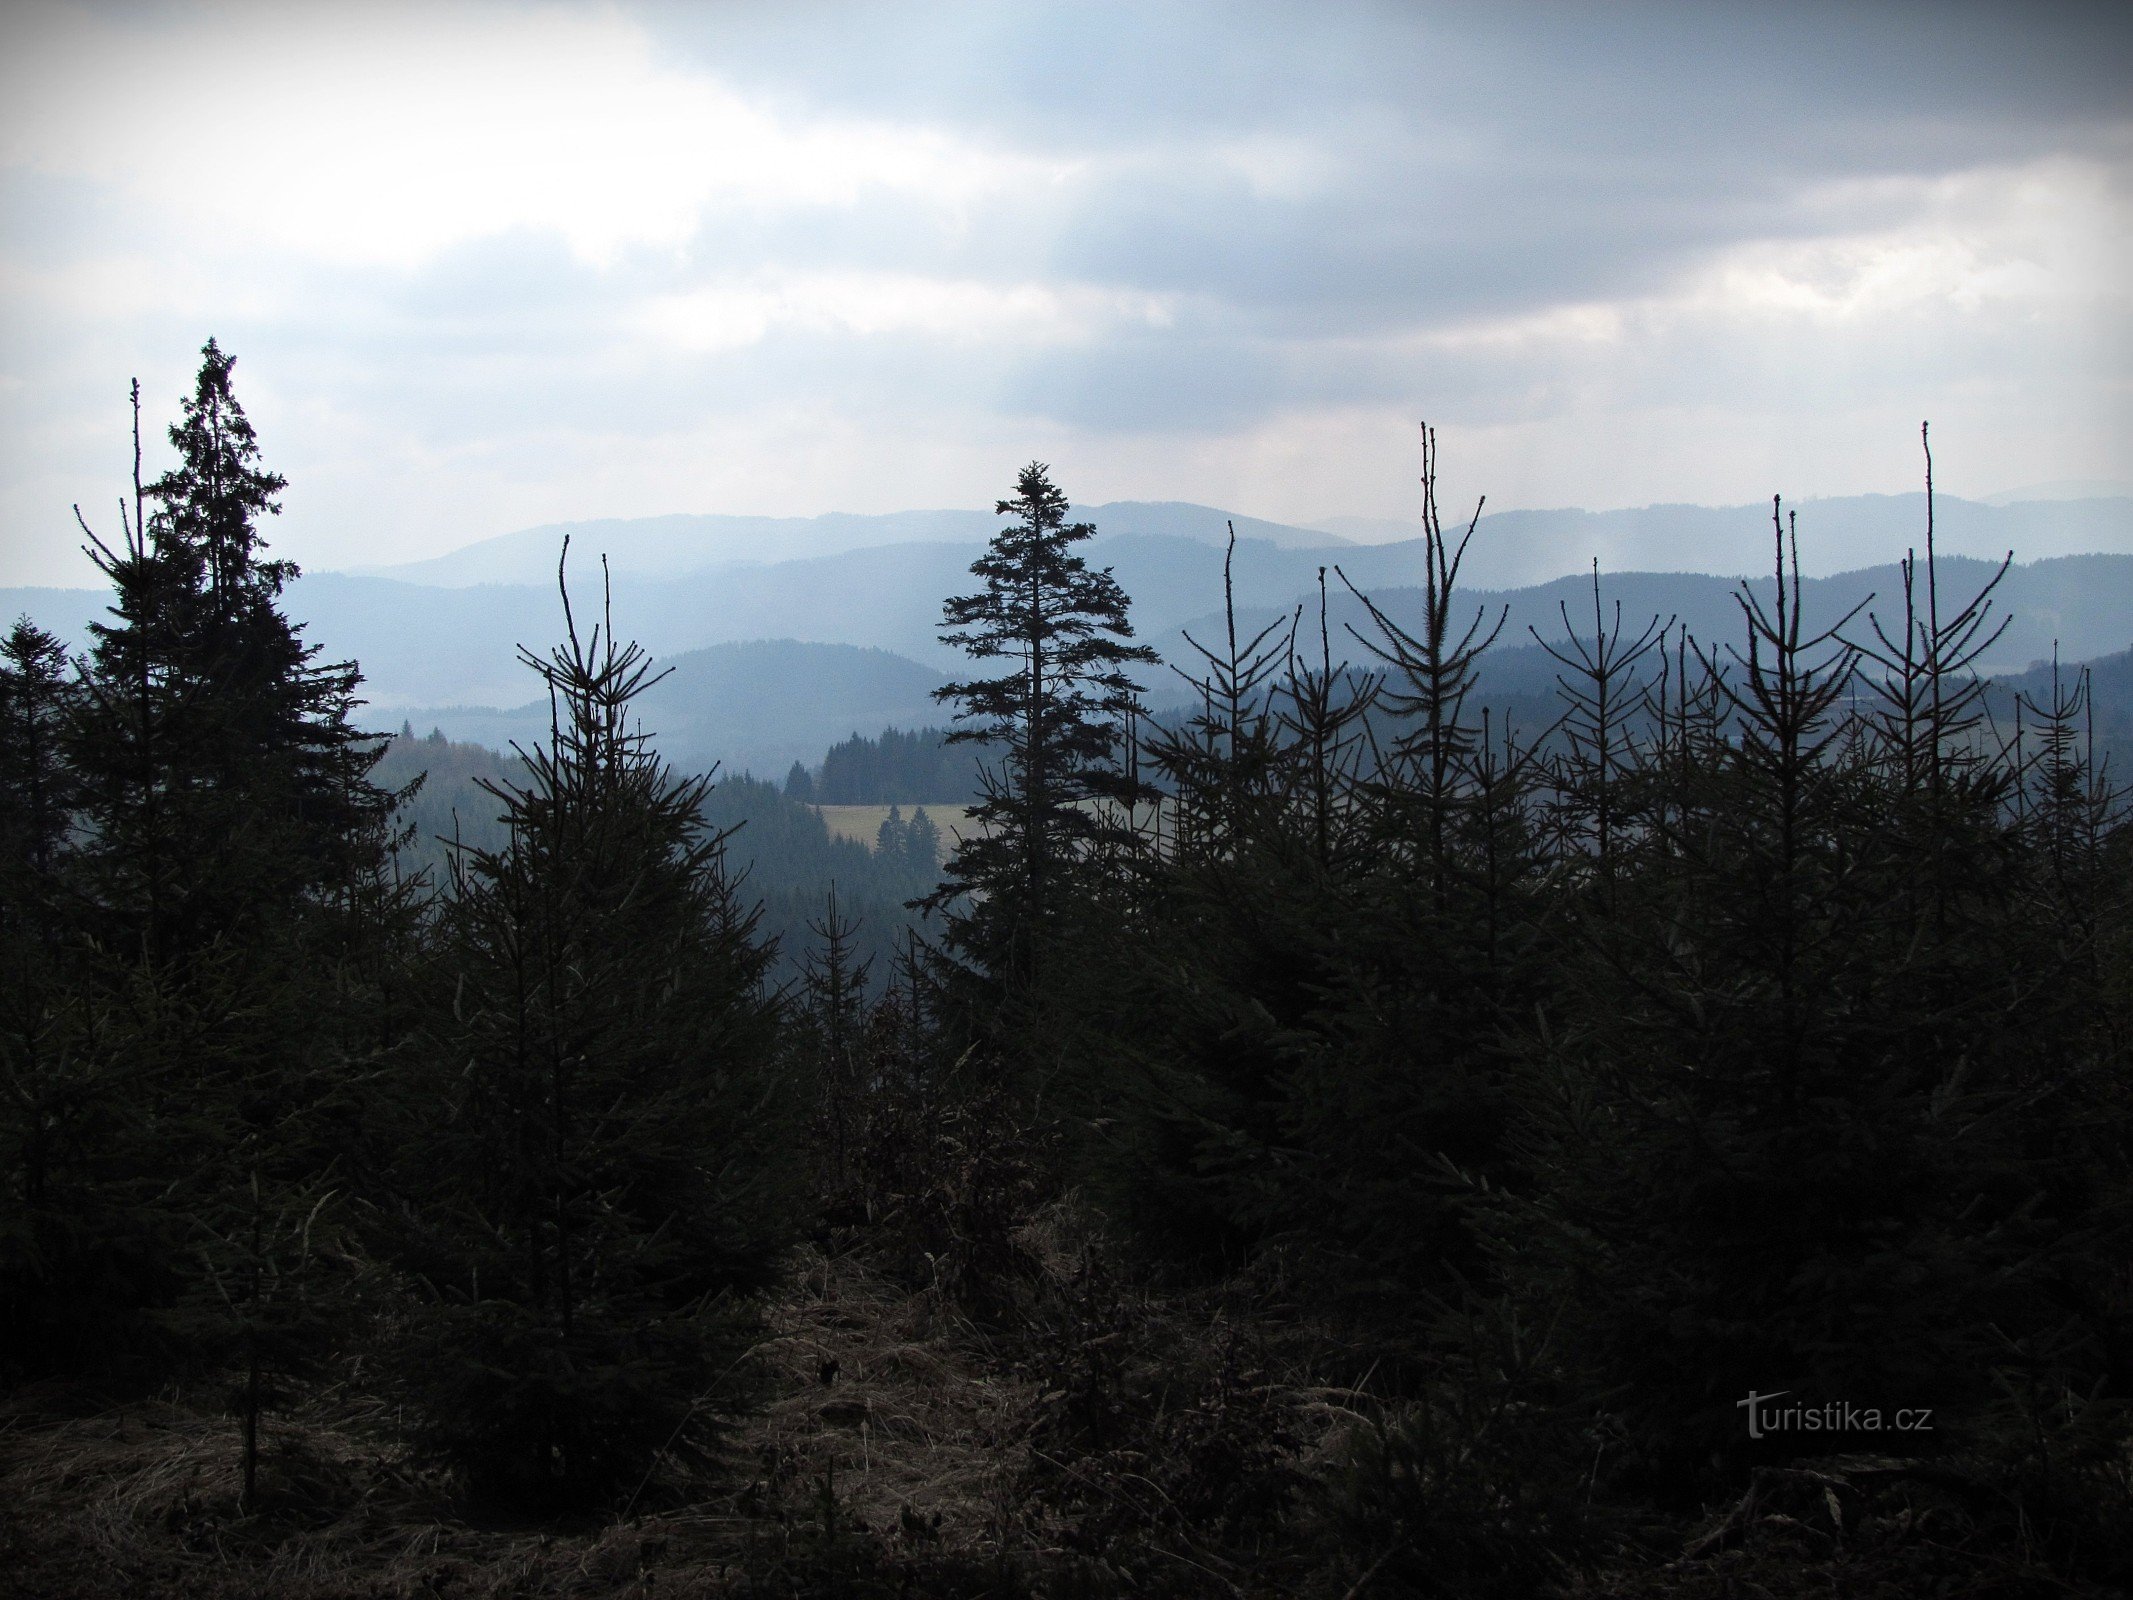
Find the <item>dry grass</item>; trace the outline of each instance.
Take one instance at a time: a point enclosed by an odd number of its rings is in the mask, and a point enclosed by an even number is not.
[[[260,1509],[240,1515],[236,1426],[206,1390],[113,1407],[57,1385],[22,1390],[0,1403],[0,1596],[37,1600],[278,1595],[294,1600],[459,1600],[464,1597],[905,1595],[970,1600],[1056,1593],[1259,1596],[1415,1593],[1379,1554],[1328,1546],[1311,1484],[1338,1481],[1348,1441],[1384,1414],[1366,1374],[1341,1372],[1336,1341],[1275,1282],[1234,1283],[1197,1294],[1157,1295],[1102,1267],[1102,1251],[1069,1204],[1051,1204],[1014,1231],[1030,1273],[1019,1323],[996,1336],[971,1323],[937,1285],[913,1290],[864,1253],[804,1249],[768,1306],[759,1348],[769,1403],[724,1435],[711,1470],[663,1459],[622,1512],[569,1526],[503,1526],[468,1519],[443,1478],[409,1461],[394,1418],[354,1375],[271,1418],[263,1452]],[[1784,1472],[1701,1532],[1619,1549],[1602,1572],[1564,1576],[1571,1593],[1617,1600],[1819,1593],[1988,1595],[2046,1593],[2042,1571],[1973,1548],[1959,1507],[1850,1476]],[[1296,1484],[1292,1506],[1257,1512],[1231,1490]]]
[[[854,840],[872,849],[877,841],[881,824],[888,818],[892,807],[885,805],[818,805],[813,808],[824,821],[833,837]],[[919,805],[906,804],[896,808],[906,820],[922,808],[941,830],[944,849],[959,839],[983,831],[970,821],[970,808],[950,803],[939,804],[923,803]]]
[[[881,1532],[923,1528],[947,1550],[997,1554],[1015,1519],[1010,1487],[1027,1461],[1022,1424],[1035,1397],[1034,1386],[1006,1370],[986,1341],[935,1289],[910,1293],[887,1281],[858,1257],[805,1251],[790,1291],[771,1308],[764,1356],[777,1374],[779,1398],[744,1426],[735,1442],[768,1469],[772,1488],[820,1494],[826,1485],[849,1524]]]
[[[1310,1572],[1217,1535],[1213,1517],[1173,1498],[1199,1487],[1191,1457],[1216,1425],[1262,1452],[1257,1470],[1317,1479],[1380,1410],[1377,1400],[1300,1355],[1324,1336],[1289,1315],[1240,1331],[1226,1307],[1141,1293],[1089,1268],[1089,1243],[1068,1208],[1050,1207],[1016,1233],[1037,1272],[1035,1320],[1001,1348],[936,1288],[909,1289],[862,1254],[804,1250],[770,1305],[759,1349],[771,1400],[725,1436],[712,1472],[665,1460],[621,1514],[571,1526],[488,1526],[464,1516],[444,1479],[409,1462],[392,1415],[353,1384],[321,1390],[272,1422],[263,1454],[260,1510],[239,1515],[236,1427],[205,1391],[112,1408],[58,1386],[18,1391],[0,1412],[0,1595],[31,1600],[269,1595],[299,1600],[458,1600],[463,1597],[874,1595],[1011,1597],[1055,1592],[1268,1596],[1299,1592],[1410,1592],[1359,1557]],[[2000,1593],[1964,1554],[1913,1536],[1884,1549],[1847,1501],[1841,1519],[1820,1490],[1781,1515],[1734,1516],[1677,1559],[1641,1557],[1571,1584],[1576,1594],[1628,1598],[1848,1592],[1893,1596],[1920,1582],[1962,1595]],[[1108,1362],[1108,1388],[1139,1420],[1107,1445],[1077,1447],[1061,1425],[1078,1362]],[[1256,1368],[1238,1366],[1239,1338],[1287,1327],[1289,1354],[1261,1343]],[[1230,1373],[1213,1388],[1191,1373]]]
[[[722,1470],[707,1476],[666,1460],[620,1518],[575,1530],[478,1526],[461,1515],[444,1480],[409,1463],[385,1409],[340,1387],[312,1394],[294,1411],[270,1418],[263,1448],[259,1511],[240,1515],[236,1424],[204,1395],[173,1394],[115,1409],[59,1387],[19,1391],[0,1413],[0,1594],[55,1600],[121,1595],[387,1597],[738,1593],[752,1555],[821,1535],[826,1491],[838,1533],[878,1535],[883,1548],[946,1556],[996,1554],[1017,1526],[1012,1487],[1024,1458],[1019,1436],[1032,1391],[993,1362],[984,1339],[933,1292],[904,1293],[856,1259],[807,1251],[797,1260],[787,1290],[767,1308],[768,1335],[758,1351],[772,1378],[772,1403],[725,1437]]]
[[[366,1592],[415,1595],[446,1549],[450,1525],[439,1486],[410,1471],[381,1436],[380,1419],[328,1392],[274,1423],[263,1452],[258,1513],[240,1515],[235,1422],[175,1393],[120,1409],[89,1409],[78,1396],[50,1389],[13,1396],[0,1446],[0,1494],[7,1502],[8,1579],[26,1596],[279,1593],[302,1595],[349,1593],[352,1574],[364,1573]]]

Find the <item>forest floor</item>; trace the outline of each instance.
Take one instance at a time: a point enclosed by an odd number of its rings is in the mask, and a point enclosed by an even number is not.
[[[1235,1302],[1122,1291],[1055,1217],[1023,1231],[1020,1244],[1042,1308],[1020,1331],[980,1326],[934,1283],[913,1288],[860,1250],[805,1249],[767,1312],[759,1352],[771,1399],[728,1432],[709,1470],[666,1459],[617,1513],[574,1522],[516,1523],[469,1516],[446,1478],[409,1460],[388,1404],[363,1396],[357,1375],[310,1392],[268,1422],[257,1512],[240,1515],[237,1426],[212,1392],[169,1393],[117,1407],[51,1384],[0,1401],[0,1595],[31,1600],[268,1596],[302,1600],[533,1600],[569,1596],[999,1597],[1133,1595],[1250,1597],[1556,1593],[1594,1600],[2057,1593],[1908,1533],[1896,1546],[1861,1537],[1859,1492],[1841,1478],[1774,1479],[1742,1502],[1628,1546],[1582,1575],[1563,1568],[1535,1586],[1472,1589],[1396,1532],[1390,1544],[1341,1549],[1343,1523],[1324,1514],[1324,1490],[1373,1416],[1366,1375],[1328,1383],[1322,1334],[1290,1310],[1260,1327],[1238,1321]]]
[[[902,1292],[854,1257],[807,1250],[769,1308],[759,1352],[773,1399],[726,1434],[718,1471],[700,1475],[673,1461],[615,1518],[519,1527],[464,1516],[446,1481],[408,1461],[388,1410],[338,1385],[314,1391],[265,1429],[258,1512],[240,1515],[237,1423],[207,1395],[176,1393],[111,1407],[58,1385],[13,1394],[0,1421],[0,1594],[55,1600],[123,1595],[385,1597],[848,1592],[873,1593],[874,1567],[981,1565],[1009,1543],[1021,1446],[1015,1435],[1034,1391],[988,1352],[986,1338],[931,1294]]]

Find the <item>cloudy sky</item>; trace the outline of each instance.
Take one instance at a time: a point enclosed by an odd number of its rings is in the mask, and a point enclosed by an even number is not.
[[[0,584],[84,582],[69,503],[104,527],[128,469],[126,383],[143,380],[153,469],[206,337],[238,355],[238,389],[288,490],[274,548],[316,568],[415,558],[539,521],[691,511],[793,514],[989,504],[1037,456],[1075,500],[1190,499],[1284,520],[1413,514],[1416,419],[1440,426],[1447,492],[1504,507],[1742,501],[1914,488],[1919,419],[1932,418],[1942,484],[1976,496],[2062,480],[2133,479],[2133,34],[2117,5],[1045,4],[432,4],[8,6],[0,17]]]

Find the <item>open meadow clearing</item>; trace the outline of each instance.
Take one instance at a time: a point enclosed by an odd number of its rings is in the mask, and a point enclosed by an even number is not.
[[[892,807],[888,805],[819,805],[812,808],[819,814],[834,837],[856,840],[872,848],[876,844],[882,823],[889,818]],[[941,831],[944,848],[970,829],[970,808],[953,804],[893,807],[906,822],[922,809]]]

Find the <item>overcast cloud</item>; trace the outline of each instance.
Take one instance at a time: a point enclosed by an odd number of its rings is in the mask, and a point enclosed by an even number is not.
[[[2125,480],[2133,403],[2133,35],[2119,6],[791,5],[11,6],[0,26],[0,583],[84,582],[69,502],[105,523],[127,469],[126,381],[141,376],[154,448],[209,334],[239,356],[238,387],[289,490],[275,548],[315,568],[414,559],[532,522],[687,511],[793,514],[987,504],[1037,455],[1076,500],[1192,499],[1289,521],[1413,512],[1416,419],[1440,426],[1448,489],[1506,506],[1721,502],[1914,488],[1918,420],[1933,418],[1942,482],[1972,495],[2067,479]]]

